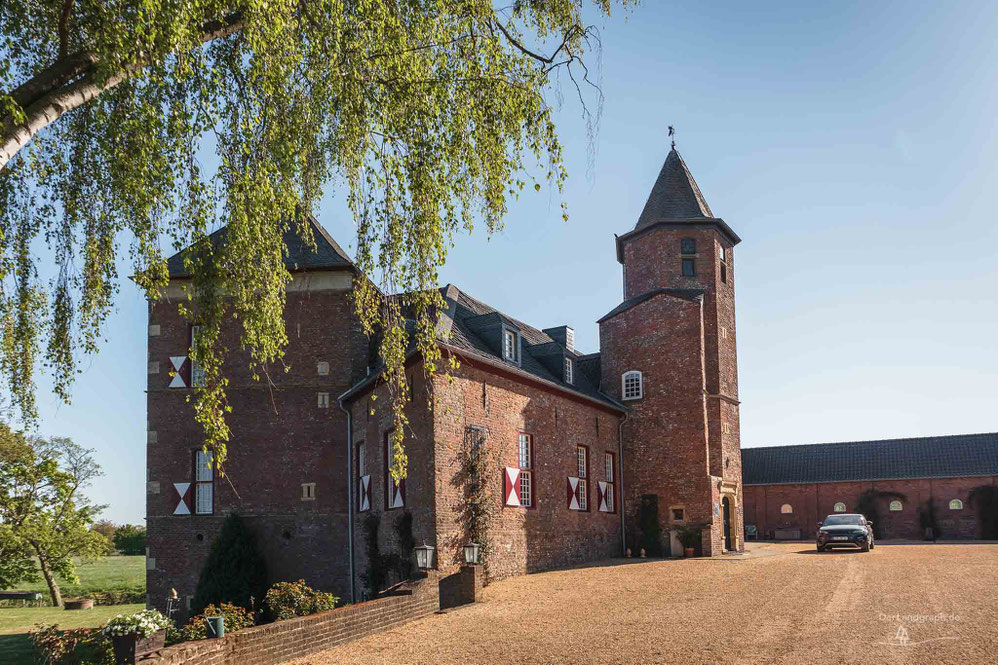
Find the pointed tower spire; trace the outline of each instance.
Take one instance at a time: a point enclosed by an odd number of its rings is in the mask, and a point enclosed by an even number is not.
[[[672,147],[661,170],[635,227],[636,230],[662,220],[714,219],[713,215],[697,184],[673,143]]]

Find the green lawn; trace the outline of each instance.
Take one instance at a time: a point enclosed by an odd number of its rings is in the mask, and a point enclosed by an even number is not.
[[[143,604],[97,606],[91,610],[69,611],[52,607],[16,607],[0,608],[0,665],[32,664],[34,653],[27,634],[36,624],[57,624],[63,629],[99,626],[118,614],[129,614],[145,609]],[[71,585],[59,578],[60,589],[65,599],[113,589],[138,588],[145,590],[145,556],[122,556],[114,555],[95,562],[78,562],[77,569],[81,584]],[[43,580],[32,584],[19,584],[10,590],[23,591],[37,591],[43,594],[45,602],[49,602],[48,588]]]
[[[32,663],[33,651],[27,633],[37,624],[58,624],[60,628],[97,627],[118,614],[130,614],[144,609],[144,604],[129,604],[131,605],[97,606],[90,610],[81,610],[69,611],[54,607],[0,608],[0,663],[12,665]]]
[[[77,573],[81,581],[79,585],[70,585],[62,579],[58,579],[63,597],[83,596],[90,592],[129,587],[145,586],[145,557],[140,555],[136,556],[126,556],[116,555],[107,557],[95,562],[77,562]],[[48,588],[44,581],[31,584],[20,584],[10,590],[25,591],[40,591],[48,601]]]

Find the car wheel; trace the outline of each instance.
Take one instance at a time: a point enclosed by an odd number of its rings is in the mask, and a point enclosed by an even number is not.
[[[869,552],[871,548],[871,545],[869,541],[864,541],[863,545],[861,546],[861,550],[864,552]]]

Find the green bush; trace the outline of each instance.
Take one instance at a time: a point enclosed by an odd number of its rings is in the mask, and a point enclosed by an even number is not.
[[[112,640],[104,635],[101,628],[82,628],[62,631],[55,625],[41,626],[37,630],[30,633],[30,638],[39,658],[39,662],[49,665],[114,665]]]
[[[255,625],[252,613],[242,607],[228,603],[223,603],[219,606],[209,604],[197,615],[191,617],[187,624],[178,631],[179,635],[175,636],[171,635],[171,643],[207,639],[209,635],[206,617],[224,616],[224,626],[226,634],[233,633],[248,627]]]
[[[201,572],[193,604],[194,612],[199,612],[210,604],[231,603],[253,611],[253,602],[258,602],[266,591],[267,574],[265,564],[256,547],[255,540],[240,516],[232,514],[226,520],[218,537],[214,540]]]
[[[381,517],[379,513],[371,511],[364,519],[363,525],[367,559],[368,563],[367,570],[361,576],[371,596],[376,595],[383,587],[387,579],[388,568],[385,557],[379,552],[379,539],[378,535]]]
[[[638,547],[646,549],[646,554],[650,556],[662,556],[662,544],[661,540],[662,530],[659,525],[658,512],[658,495],[645,494],[641,496],[640,505],[638,511],[639,540]]]
[[[113,538],[114,548],[123,555],[141,555],[145,554],[146,548],[146,528],[139,526],[127,524],[119,527],[115,530]]]
[[[316,591],[305,584],[304,579],[297,582],[280,582],[272,586],[266,594],[266,603],[270,613],[274,618],[279,620],[312,614],[333,609],[339,599],[332,594]]]

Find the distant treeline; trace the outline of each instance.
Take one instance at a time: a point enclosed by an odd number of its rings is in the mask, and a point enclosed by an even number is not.
[[[144,555],[146,550],[146,529],[142,526],[127,524],[117,525],[109,520],[102,520],[93,524],[91,529],[105,536],[113,545],[114,550],[123,555]]]

